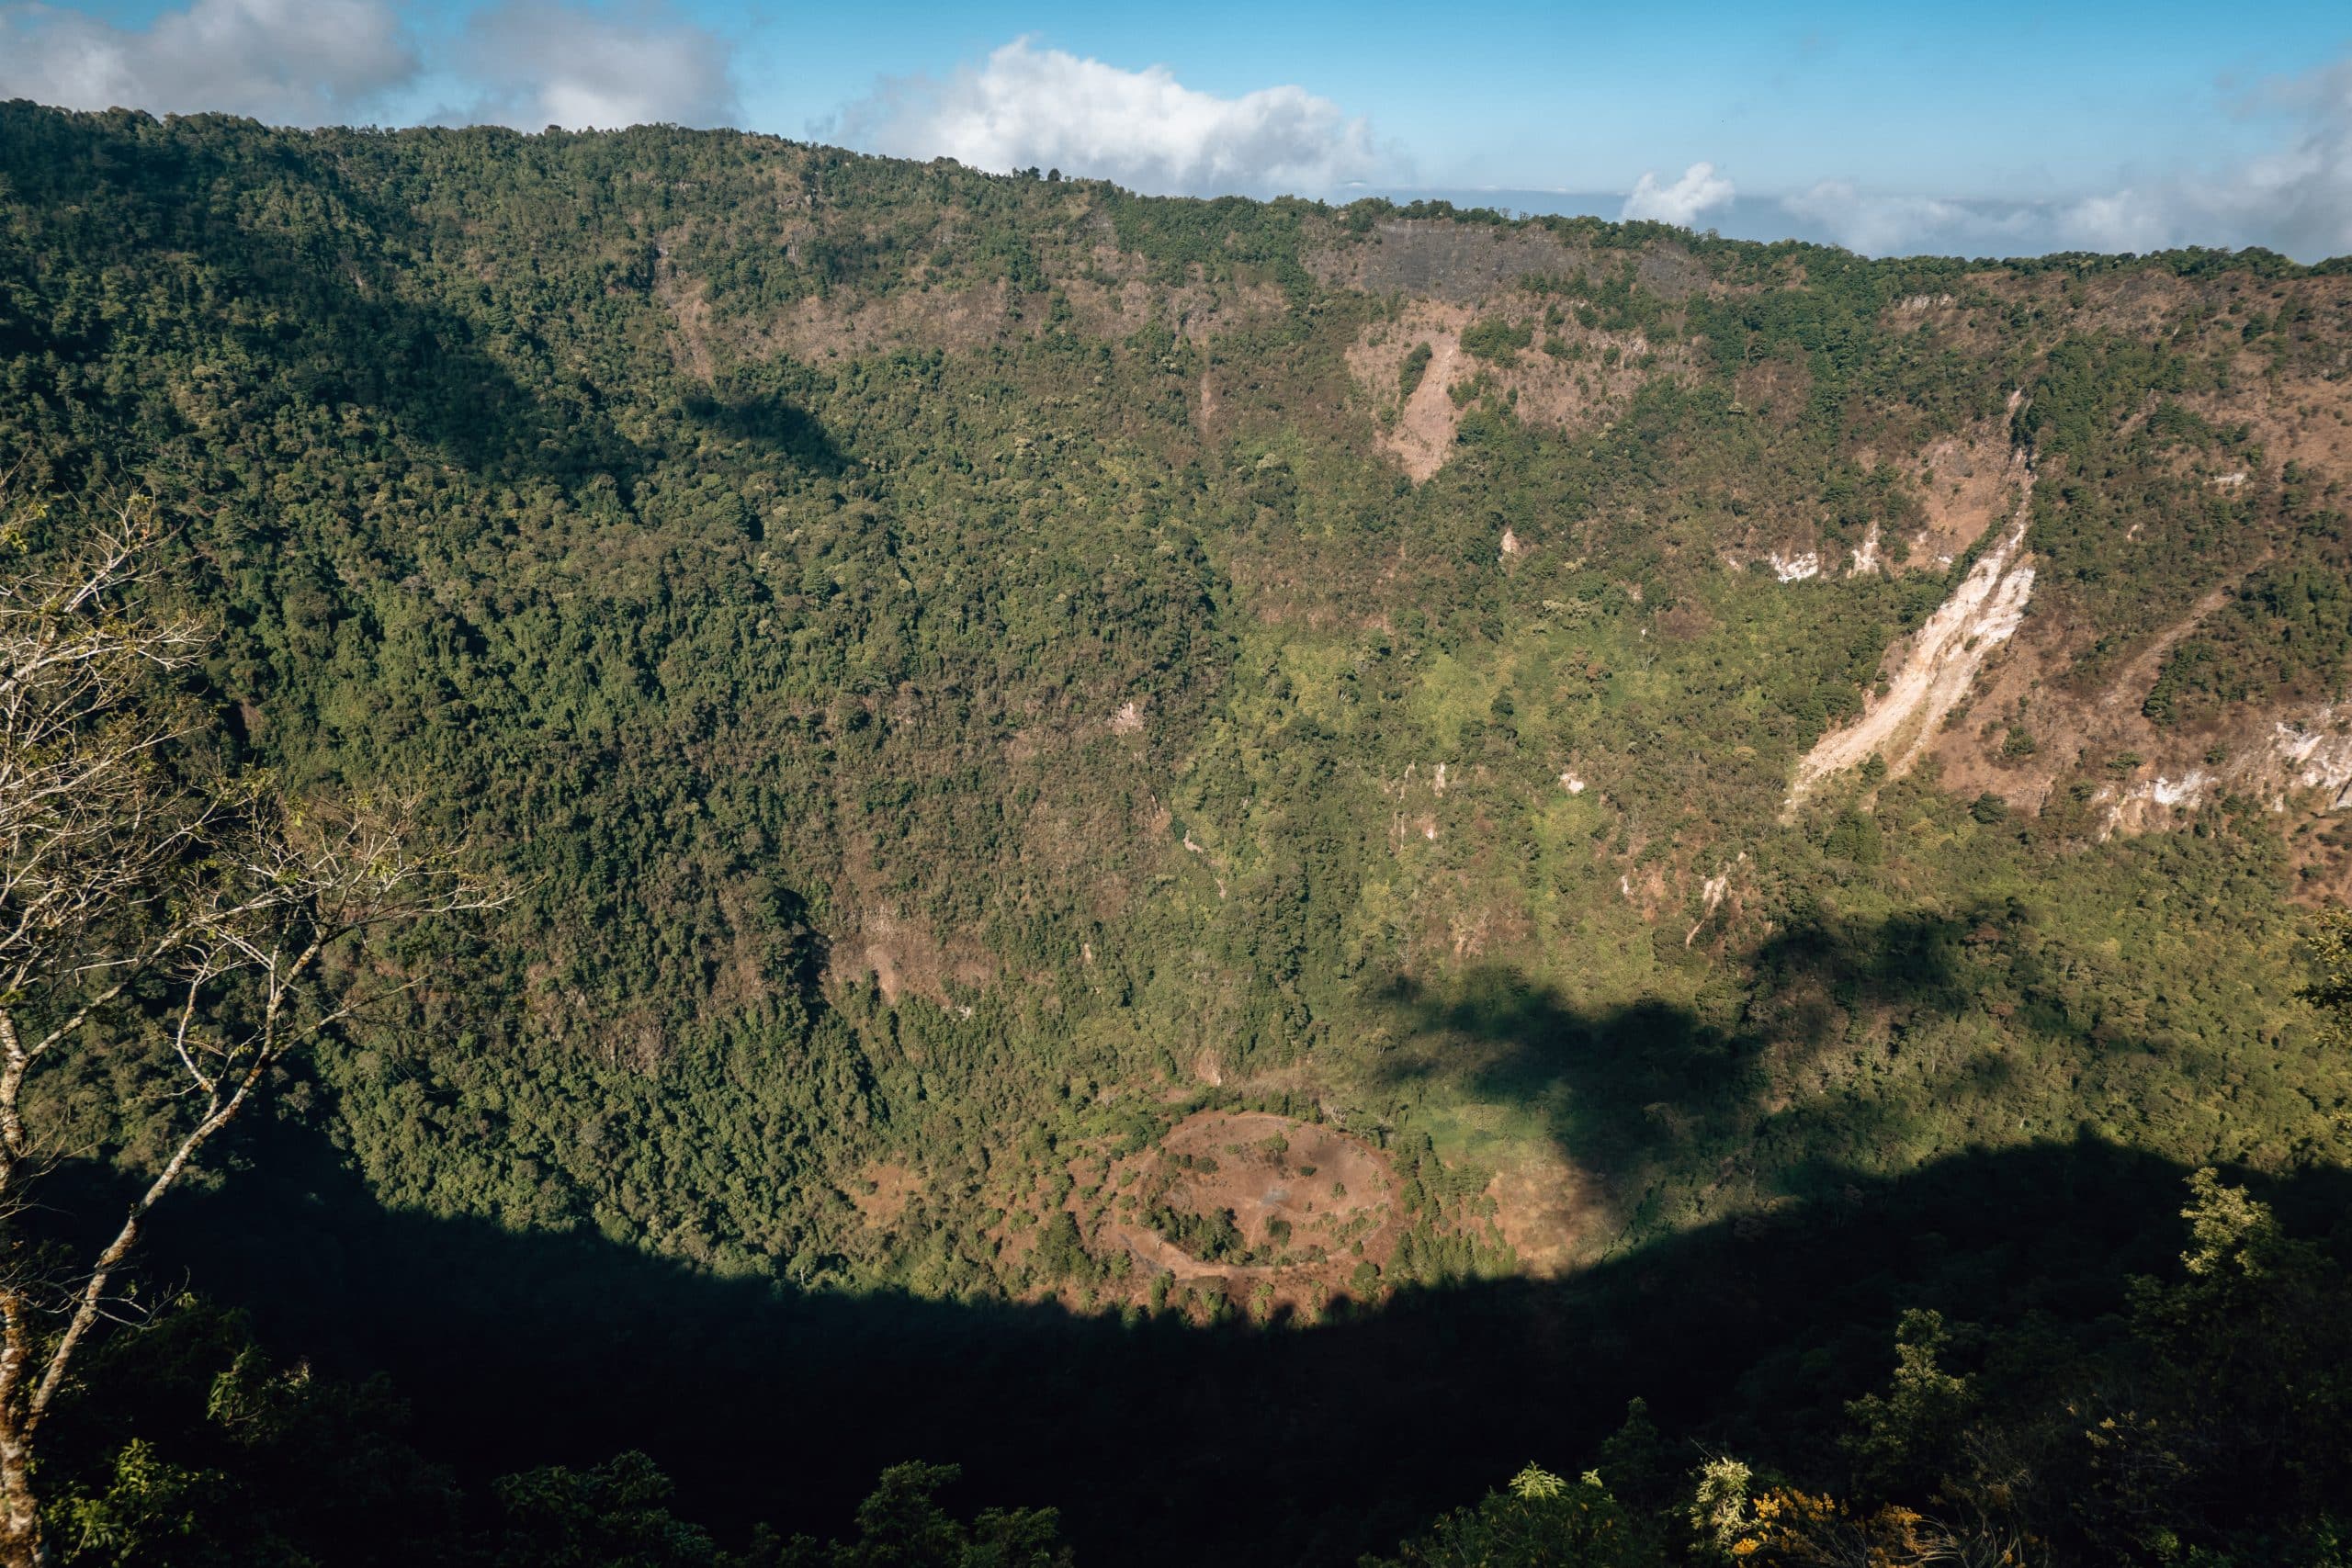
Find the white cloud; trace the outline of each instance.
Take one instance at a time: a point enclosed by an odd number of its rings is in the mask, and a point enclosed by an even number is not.
[[[552,123],[572,129],[610,129],[642,123],[724,124],[740,118],[729,74],[730,49],[725,40],[650,2],[618,11],[558,5],[549,0],[508,0],[473,17],[464,74],[482,88],[482,97],[463,116],[536,130]]]
[[[2187,187],[2176,191],[2149,193],[2126,189],[2056,205],[2048,215],[2053,242],[2067,248],[2106,252],[2143,252],[2165,248],[2171,235],[2182,228],[2183,207],[2201,204]],[[2217,225],[2201,225],[2208,243],[2221,231]]]
[[[944,155],[971,166],[997,171],[1049,166],[1154,193],[1324,193],[1374,174],[1383,162],[1365,120],[1296,85],[1279,85],[1228,98],[1185,87],[1162,65],[1134,72],[1035,45],[1024,36],[940,80],[924,77],[889,81],[842,114],[832,133],[871,151],[924,159]]]
[[[1779,204],[1789,216],[1824,237],[1865,254],[2023,254],[2059,250],[2143,253],[2178,246],[2268,247],[2307,263],[2352,252],[2352,60],[2264,85],[2240,106],[2243,112],[2283,120],[2282,141],[2273,151],[2229,168],[2179,173],[2103,192],[2046,201],[1961,200],[1864,192],[1843,181],[1826,181]]]
[[[226,111],[279,123],[316,124],[354,118],[379,96],[413,77],[419,64],[386,0],[194,0],[183,9],[164,12],[143,29],[124,28],[40,3],[0,5],[0,97],[21,96],[74,108],[136,107],[157,112]]]
[[[1702,162],[1690,164],[1681,177],[1669,186],[1661,186],[1654,172],[1644,172],[1623,207],[1621,221],[1655,220],[1690,228],[1701,214],[1731,202],[1736,193],[1732,181],[1718,175],[1713,164]]]
[[[1930,197],[1864,192],[1848,181],[1827,180],[1779,202],[1781,209],[1815,234],[1865,255],[1937,252],[1973,254],[2015,253],[2019,243],[2030,241],[2038,228],[2047,228],[2046,217],[2028,206],[1965,202]]]
[[[2083,199],[2061,212],[2059,229],[2067,241],[2088,248],[2145,250],[2190,243],[2262,244],[2307,261],[2352,253],[2352,59],[2298,76],[2267,83],[2241,106],[2246,112],[2283,117],[2290,129],[2282,146],[2220,174],[2184,175]]]
[[[75,108],[135,107],[161,113],[217,111],[302,125],[409,118],[425,67],[392,0],[193,0],[138,28],[120,28],[47,4],[0,0],[0,98],[20,96]],[[445,118],[505,122],[523,129],[613,127],[652,121],[713,125],[737,118],[727,42],[650,0],[616,6],[542,0],[503,0],[469,17],[459,51],[435,64],[462,107]]]

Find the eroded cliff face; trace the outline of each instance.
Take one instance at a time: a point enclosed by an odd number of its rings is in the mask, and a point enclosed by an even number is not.
[[[1879,756],[1894,777],[1907,773],[1931,745],[1939,726],[1967,698],[1992,654],[2015,635],[2024,616],[2036,575],[2027,546],[2034,477],[2022,451],[2017,452],[2011,467],[2018,501],[2002,536],[1974,563],[1953,593],[1917,633],[1891,651],[1883,688],[1871,698],[1860,718],[1826,735],[1798,763],[1787,802],[1792,812],[1830,777]]]

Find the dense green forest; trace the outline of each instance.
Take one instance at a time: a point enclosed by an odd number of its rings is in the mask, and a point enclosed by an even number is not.
[[[0,105],[0,462],[22,559],[137,499],[170,527],[143,602],[204,626],[206,655],[171,678],[218,761],[291,791],[397,791],[511,899],[372,937],[337,964],[404,987],[321,1036],[148,1238],[149,1327],[113,1335],[51,1428],[50,1536],[74,1561],[618,1562],[2337,1562],[2344,1551],[2343,1269],[2352,1071],[2312,968],[2318,911],[2352,888],[2338,803],[2351,788],[2352,271],[2253,253],[1867,262],[1833,249],[1423,206],[1177,200],[716,132],[284,131],[223,119]],[[101,1198],[153,1174],[173,1113],[147,1086],[160,1033],[36,1083],[74,1132],[65,1187]],[[1849,766],[1804,765],[1901,710]]]

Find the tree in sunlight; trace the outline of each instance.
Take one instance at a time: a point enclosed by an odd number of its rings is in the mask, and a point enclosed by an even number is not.
[[[2320,911],[2309,946],[2316,975],[2301,995],[2324,1013],[2330,1032],[2340,1042],[2352,1040],[2352,911],[2337,905]]]

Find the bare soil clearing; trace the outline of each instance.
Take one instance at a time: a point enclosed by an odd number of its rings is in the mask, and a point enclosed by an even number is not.
[[[1521,1271],[1544,1278],[1564,1273],[1580,1258],[1578,1245],[1589,1232],[1594,1200],[1587,1178],[1554,1148],[1529,1145],[1521,1155],[1499,1170],[1487,1190],[1496,1202],[1495,1225],[1518,1256]]]
[[[1920,455],[1918,468],[1927,476],[1921,501],[1927,525],[1910,540],[1909,570],[1942,570],[1973,547],[1985,531],[2002,521],[2016,481],[2012,469],[2012,447],[2005,426],[1989,422],[1967,439],[1949,438],[1936,442]]]
[[[904,1165],[876,1162],[862,1168],[848,1195],[868,1228],[879,1231],[888,1230],[897,1224],[910,1200],[923,1190],[921,1178]]]
[[[1396,1179],[1387,1155],[1341,1130],[1263,1112],[1201,1111],[1178,1123],[1157,1145],[1113,1163],[1112,1186],[1136,1197],[1131,1210],[1105,1221],[1098,1251],[1123,1248],[1135,1259],[1138,1280],[1161,1272],[1185,1281],[1214,1279],[1272,1281],[1284,1296],[1302,1296],[1342,1289],[1362,1259],[1383,1263],[1393,1252],[1399,1229]],[[1207,1221],[1227,1213],[1253,1259],[1196,1258],[1154,1228],[1149,1214],[1159,1208]]]

